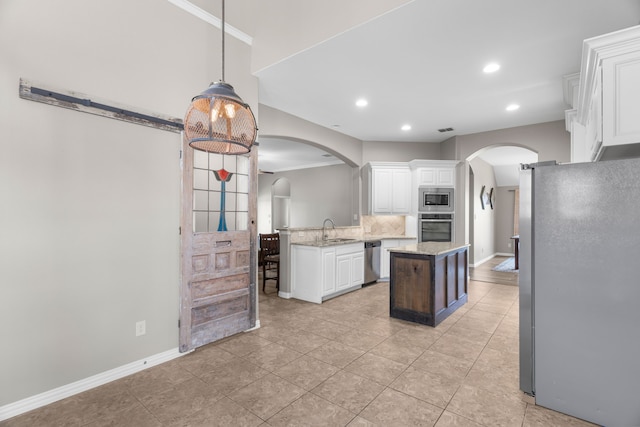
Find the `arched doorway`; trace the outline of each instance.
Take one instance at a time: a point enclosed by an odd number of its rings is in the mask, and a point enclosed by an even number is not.
[[[466,157],[465,162],[467,180],[466,210],[465,215],[467,219],[468,240],[470,247],[469,264],[473,267],[491,259],[496,256],[511,256],[514,250],[513,246],[514,241],[510,238],[514,235],[516,194],[519,186],[519,174],[520,164],[527,163],[534,163],[538,161],[538,153],[528,148],[517,144],[497,144],[483,148]]]

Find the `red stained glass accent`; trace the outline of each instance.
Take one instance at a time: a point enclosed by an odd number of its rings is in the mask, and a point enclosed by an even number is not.
[[[233,174],[229,172],[224,169],[219,169],[221,170],[213,171],[213,172],[215,176],[218,181],[227,182],[228,182],[231,177]]]

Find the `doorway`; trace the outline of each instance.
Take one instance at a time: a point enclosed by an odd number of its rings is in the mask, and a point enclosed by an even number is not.
[[[291,186],[289,180],[286,178],[279,178],[272,184],[271,193],[272,221],[272,232],[275,233],[278,229],[287,228],[290,226],[290,215],[291,193]]]

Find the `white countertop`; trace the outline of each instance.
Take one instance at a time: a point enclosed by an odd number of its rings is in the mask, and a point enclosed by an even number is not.
[[[390,252],[426,255],[438,255],[443,254],[468,247],[468,244],[461,244],[449,242],[424,242],[401,247],[389,248]]]

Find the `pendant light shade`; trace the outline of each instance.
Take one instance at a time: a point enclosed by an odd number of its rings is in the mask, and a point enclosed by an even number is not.
[[[255,118],[250,108],[235,92],[232,86],[224,82],[225,54],[225,1],[222,0],[222,17],[221,21],[222,41],[222,80],[211,84],[210,87],[192,99],[184,120],[184,130],[187,141],[191,147],[202,151],[225,154],[244,154],[249,152],[256,139],[257,133]]]
[[[195,149],[210,152],[226,154],[244,154],[249,152],[257,136],[257,130],[254,116],[250,108],[234,91],[232,86],[223,82],[215,82],[207,89],[193,99],[187,111],[184,122],[185,136],[190,146]]]

